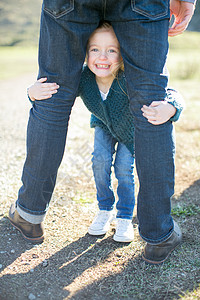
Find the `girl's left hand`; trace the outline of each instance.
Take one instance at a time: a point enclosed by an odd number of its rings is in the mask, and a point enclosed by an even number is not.
[[[150,123],[154,125],[158,125],[162,124],[166,122],[172,117],[174,116],[176,112],[176,108],[171,104],[166,101],[154,101],[148,106],[144,105],[141,109],[143,113],[143,115],[148,121]]]

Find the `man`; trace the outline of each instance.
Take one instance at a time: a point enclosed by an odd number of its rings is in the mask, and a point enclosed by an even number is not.
[[[44,0],[42,9],[39,48],[39,73],[38,78],[47,77],[48,82],[56,82],[60,87],[57,93],[51,98],[44,101],[36,101],[31,109],[27,132],[27,155],[22,176],[23,185],[20,189],[17,202],[11,206],[9,214],[10,221],[22,234],[25,239],[34,242],[42,242],[44,237],[42,225],[55,185],[57,172],[63,156],[69,118],[76,95],[82,67],[85,58],[87,39],[98,25],[100,20],[107,20],[111,22],[119,41],[124,62],[130,103],[135,122],[135,143],[136,165],[140,183],[140,189],[138,197],[138,209],[139,231],[142,238],[147,242],[143,257],[145,261],[156,264],[165,261],[169,254],[181,241],[181,231],[170,215],[170,198],[173,194],[174,188],[174,146],[171,122],[158,126],[151,125],[142,115],[141,108],[144,104],[148,105],[153,101],[165,99],[168,78],[165,66],[168,49],[168,32],[171,37],[184,32],[194,12],[194,5],[193,0],[182,1],[176,0],[171,0],[170,7],[168,1],[164,0],[131,1],[101,0],[73,0],[69,1],[61,0]],[[173,26],[169,30],[169,23],[170,13],[176,17]]]

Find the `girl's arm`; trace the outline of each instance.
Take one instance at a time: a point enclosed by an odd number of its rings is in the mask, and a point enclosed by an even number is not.
[[[34,84],[29,87],[27,91],[29,99],[32,101],[30,102],[37,100],[42,100],[46,99],[51,98],[53,94],[57,93],[57,90],[59,87],[60,86],[55,83],[46,83],[47,78],[45,77],[46,78],[41,78],[34,83]]]
[[[159,125],[164,123],[168,121],[169,120],[173,121],[177,121],[179,118],[182,111],[184,107],[184,101],[181,95],[176,91],[172,89],[168,89],[167,92],[167,96],[165,100],[166,101],[154,101],[148,106],[144,105],[142,108],[143,115],[148,121],[149,122],[154,125]]]

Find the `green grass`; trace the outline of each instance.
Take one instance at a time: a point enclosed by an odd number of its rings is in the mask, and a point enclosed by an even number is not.
[[[89,204],[93,203],[94,201],[94,196],[93,198],[89,198],[85,196],[80,196],[76,198],[73,198],[73,200],[77,203],[82,205]]]
[[[177,206],[172,209],[172,215],[179,217],[183,216],[185,217],[194,216],[200,213],[200,207],[196,206],[198,205],[193,204],[187,205],[185,204],[181,206]]]
[[[28,45],[37,45],[39,32],[40,10],[42,2],[41,0],[36,0],[32,1],[26,0],[1,0],[0,3],[0,46]]]
[[[40,0],[28,1],[30,0],[1,0],[0,3],[0,79],[6,79],[19,76],[25,73],[29,72],[37,72],[37,49],[39,33],[40,12],[42,1]]]
[[[33,72],[37,73],[37,47],[0,47],[0,80],[5,79],[7,79],[19,76],[23,74]]]
[[[182,80],[195,79],[200,78],[200,54],[199,56],[200,50],[200,32],[186,32],[181,35],[169,39],[169,52],[167,64],[168,68],[170,72],[170,81],[177,80]]]

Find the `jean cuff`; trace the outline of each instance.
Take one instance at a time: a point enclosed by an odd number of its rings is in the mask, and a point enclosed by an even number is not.
[[[17,207],[16,208],[20,216],[25,220],[33,224],[39,224],[43,222],[45,218],[45,214],[43,215],[36,215],[30,214],[21,209],[17,204]]]
[[[139,233],[142,239],[149,244],[154,245],[158,245],[168,240],[171,236],[174,230],[174,225],[173,227],[168,234],[158,240],[154,240],[146,238],[143,236],[142,237],[141,233],[139,229]]]

